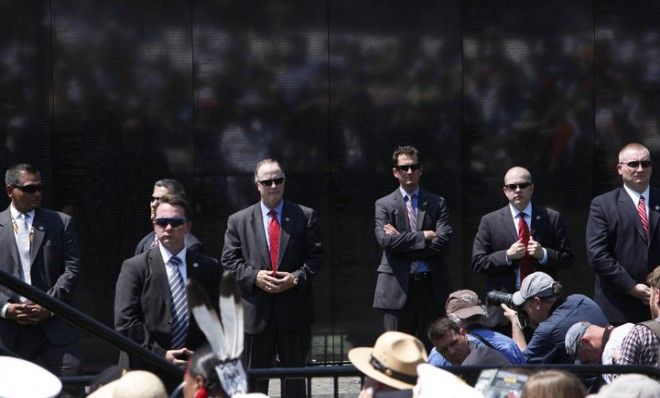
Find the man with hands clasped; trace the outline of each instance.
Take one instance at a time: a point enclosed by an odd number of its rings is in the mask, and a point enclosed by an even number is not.
[[[311,325],[314,320],[312,289],[312,279],[319,272],[323,262],[323,247],[315,210],[283,199],[285,184],[285,175],[278,162],[270,158],[257,163],[254,176],[255,185],[261,197],[260,201],[232,215],[228,219],[221,259],[224,269],[234,273],[241,291],[245,316],[245,337],[244,362],[248,368],[269,368],[277,356],[283,367],[300,367],[305,366],[311,345]],[[304,381],[285,380],[285,396],[304,397],[306,393]],[[261,380],[256,383],[252,382],[250,390],[268,393],[268,380]]]

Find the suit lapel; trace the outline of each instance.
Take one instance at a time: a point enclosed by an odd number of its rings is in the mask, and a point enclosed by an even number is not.
[[[655,231],[659,223],[660,219],[660,191],[656,189],[652,188],[649,191],[649,228],[649,236],[654,236]]]
[[[35,211],[35,216],[32,225],[32,234],[30,248],[30,261],[32,265],[40,249],[47,230],[48,226],[43,217],[38,207]]]
[[[424,191],[420,189],[418,196],[417,210],[416,221],[416,227],[418,231],[423,230],[423,221],[428,208],[428,199]]]
[[[517,231],[517,227],[514,223],[513,219],[509,205],[507,205],[499,211],[500,218],[506,234],[509,236],[513,243],[519,239]]]
[[[265,234],[264,230],[263,219],[260,202],[254,205],[250,217],[250,222],[253,233],[253,238],[261,258],[260,263],[264,267],[268,264],[270,264],[270,256],[268,246],[268,238]]]
[[[15,265],[20,264],[19,255],[12,223],[11,222],[11,216],[9,208],[8,208],[0,214],[0,249],[10,254],[12,259],[11,264],[0,264],[0,268],[10,271],[16,277],[20,278],[19,268]],[[11,270],[1,267],[11,267]]]
[[[157,295],[159,298],[161,305],[165,307],[164,313],[168,314],[171,318],[171,293],[164,262],[162,256],[157,246],[148,251],[147,258],[147,265],[151,272],[154,281],[153,283],[154,287],[160,289]]]
[[[283,209],[281,219],[280,239],[278,253],[278,270],[281,263],[284,254],[288,245],[290,237],[292,233],[292,229],[296,222],[294,212],[290,210],[290,206],[288,202],[284,201]]]

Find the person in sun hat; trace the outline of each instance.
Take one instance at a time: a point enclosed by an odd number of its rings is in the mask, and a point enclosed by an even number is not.
[[[58,377],[42,367],[23,359],[7,356],[0,356],[0,390],[0,397],[42,398],[50,398],[59,397],[62,388],[62,384]]]
[[[135,370],[124,373],[120,378],[102,386],[87,397],[90,398],[130,398],[134,397],[147,398],[167,398],[168,396],[162,381],[157,376],[150,372],[141,370]]]
[[[580,294],[574,294],[564,297],[562,285],[547,274],[542,272],[535,272],[526,277],[523,281],[519,290],[513,294],[512,299],[514,305],[526,312],[532,322],[538,324],[528,344],[525,338],[516,311],[503,304],[504,315],[511,321],[512,337],[526,356],[528,363],[573,363],[567,354],[564,340],[567,332],[574,323],[584,320],[596,325],[604,327],[609,324],[605,315],[598,305],[592,299]]]
[[[371,396],[371,394],[382,391],[409,390],[414,386],[417,380],[417,365],[427,362],[427,356],[424,346],[419,339],[405,333],[393,331],[389,331],[382,334],[376,341],[373,347],[357,347],[350,350],[348,356],[351,363],[366,376],[361,397]],[[408,391],[399,396],[411,396],[411,391]]]
[[[487,312],[485,307],[481,303],[478,296],[474,291],[465,289],[456,291],[450,294],[445,306],[447,317],[451,319],[465,330],[469,342],[476,347],[484,345],[497,351],[503,355],[507,360],[513,364],[520,364],[526,362],[526,358],[515,342],[509,337],[489,329],[486,325],[487,323]],[[439,367],[448,366],[451,364],[434,347],[429,354],[429,363]]]

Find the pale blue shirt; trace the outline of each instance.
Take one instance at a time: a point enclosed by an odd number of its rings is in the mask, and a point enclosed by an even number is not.
[[[175,271],[175,267],[169,263],[170,258],[175,256],[167,250],[162,244],[159,244],[158,247],[164,261],[168,279],[168,281]],[[178,267],[179,272],[180,272],[184,282],[184,285],[187,280],[186,257],[187,249],[184,245],[184,247],[176,256],[181,260],[181,264]]]

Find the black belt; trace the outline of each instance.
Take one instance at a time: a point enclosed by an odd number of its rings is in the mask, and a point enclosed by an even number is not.
[[[421,272],[419,273],[410,273],[410,279],[414,281],[426,280],[431,279],[431,272]]]

